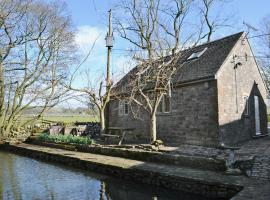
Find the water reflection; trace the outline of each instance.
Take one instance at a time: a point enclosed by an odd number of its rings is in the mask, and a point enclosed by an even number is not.
[[[203,200],[203,198],[197,196],[193,196],[161,189],[115,179],[100,175],[90,173],[61,166],[57,166],[38,161],[31,159],[0,151],[0,199],[30,200],[33,199],[60,199],[67,200],[71,199],[104,200],[174,200],[178,199],[185,200]]]

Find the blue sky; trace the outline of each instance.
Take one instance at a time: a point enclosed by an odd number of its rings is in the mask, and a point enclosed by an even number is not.
[[[67,5],[71,15],[74,24],[77,29],[76,41],[80,46],[80,51],[86,54],[94,40],[98,37],[94,51],[82,68],[88,68],[94,75],[104,71],[106,64],[106,50],[104,38],[107,31],[107,20],[108,10],[113,7],[114,3],[118,0],[63,0]],[[270,0],[232,0],[228,3],[223,8],[219,9],[219,12],[224,12],[225,16],[227,14],[233,13],[233,18],[235,27],[229,30],[220,31],[216,33],[215,38],[219,38],[228,35],[228,34],[238,32],[244,30],[243,21],[248,23],[255,27],[257,27],[260,22],[265,16],[270,15]],[[120,70],[122,74],[127,72],[132,65],[127,64],[128,58],[123,51],[114,50],[112,56],[112,65],[113,73],[117,74]],[[125,43],[119,38],[115,37],[114,49],[125,48]],[[84,72],[77,76],[79,77],[75,84],[80,84],[83,78]]]
[[[77,30],[76,37],[76,42],[80,48],[78,49],[82,54],[86,54],[89,50],[93,42],[98,38],[94,50],[88,59],[83,65],[81,70],[77,75],[77,76],[73,86],[80,87],[86,86],[87,82],[87,76],[91,78],[90,84],[94,88],[104,76],[106,67],[106,53],[105,40],[104,40],[107,30],[107,24],[108,10],[119,0],[61,0],[66,3],[74,25]],[[221,8],[216,12],[224,12],[224,15],[229,15],[233,13],[233,19],[234,28],[217,32],[214,36],[216,38],[220,38],[224,36],[244,30],[246,30],[243,24],[243,20],[256,28],[263,18],[270,14],[270,0],[226,0],[231,2],[226,4],[223,8]],[[117,50],[115,49],[121,49],[125,48],[127,43],[123,42],[120,38],[115,36],[115,41],[112,56],[112,77],[117,80],[124,74],[128,72],[133,66],[132,61],[130,64],[130,59],[126,54],[126,52]],[[79,106],[78,103],[70,101],[70,105]],[[88,69],[88,73],[84,72]]]
[[[76,25],[82,25],[101,26],[105,26],[106,20],[105,15],[107,11],[111,8],[116,0],[65,0],[72,15],[72,17]],[[270,13],[270,0],[235,0],[229,3],[229,7],[226,7],[226,12],[229,12],[231,10],[235,10],[238,17],[240,21],[247,21],[252,24],[256,24],[265,16]]]

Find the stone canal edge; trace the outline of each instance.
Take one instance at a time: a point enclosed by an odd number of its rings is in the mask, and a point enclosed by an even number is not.
[[[171,165],[133,160],[125,158],[115,157],[90,153],[86,153],[41,146],[22,143],[21,144],[5,145],[0,145],[0,149],[41,160],[63,164],[86,170],[105,174],[120,178],[153,185],[175,190],[203,195],[207,197],[222,198],[237,200],[245,200],[254,199],[259,200],[270,199],[270,184],[269,182],[252,179],[242,176],[237,176],[225,175],[224,173],[212,171],[195,169]]]

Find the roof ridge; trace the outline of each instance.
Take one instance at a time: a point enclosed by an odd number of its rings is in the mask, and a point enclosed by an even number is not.
[[[206,46],[213,43],[220,42],[222,40],[228,39],[229,38],[234,37],[238,35],[241,35],[245,32],[243,31],[237,33],[230,35],[229,35],[225,37],[213,40],[212,41],[203,43],[199,45],[196,45],[196,46],[181,50],[183,51],[192,50],[192,49],[204,46]]]
[[[190,56],[190,52],[194,52],[200,48],[206,47],[211,49],[214,48],[215,50],[217,45],[220,49],[224,49],[221,51],[225,51],[226,54],[228,54],[231,49],[241,37],[244,33],[243,31],[237,33],[221,38],[208,42],[189,48],[179,51],[178,53],[183,54],[183,58],[182,55],[180,60],[179,58],[180,63],[184,62],[187,57]],[[212,60],[210,59],[214,59],[215,63],[216,64],[210,64],[216,66],[211,68],[214,68],[212,69],[208,69],[200,73],[209,73],[207,74],[214,73],[215,75],[217,68],[216,70],[217,66],[215,65],[221,66],[221,59],[223,59],[222,62],[223,63],[226,57],[226,55],[223,55],[224,53],[221,55],[216,56],[219,57],[215,59],[209,56],[204,59],[204,63],[206,58]],[[141,64],[139,64],[134,67],[119,80],[118,80],[114,86],[115,89],[119,86],[128,82],[128,77],[129,77],[139,69],[137,68],[141,66]],[[167,55],[160,59],[164,59],[169,58],[173,55]],[[195,75],[193,76],[202,76],[202,74],[197,74],[194,71]],[[207,52],[212,54],[216,51],[206,51],[207,54]],[[192,61],[192,65],[195,65]],[[187,68],[184,69],[187,70]],[[191,62],[186,62],[189,63]]]

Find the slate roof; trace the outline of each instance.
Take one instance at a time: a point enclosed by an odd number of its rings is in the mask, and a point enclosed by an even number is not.
[[[214,76],[222,65],[232,49],[243,34],[245,32],[241,32],[236,34],[225,37],[211,42],[196,46],[192,48],[181,51],[181,55],[178,62],[178,67],[172,79],[174,84],[178,83],[189,82],[195,80],[202,79],[210,77],[214,77]],[[140,65],[138,65],[131,70],[117,83],[115,85],[113,89],[115,91],[118,93],[124,92],[125,88],[129,85],[130,77],[138,72]],[[192,54],[192,53],[204,50],[206,47],[207,49],[199,58],[191,60],[187,60]]]

